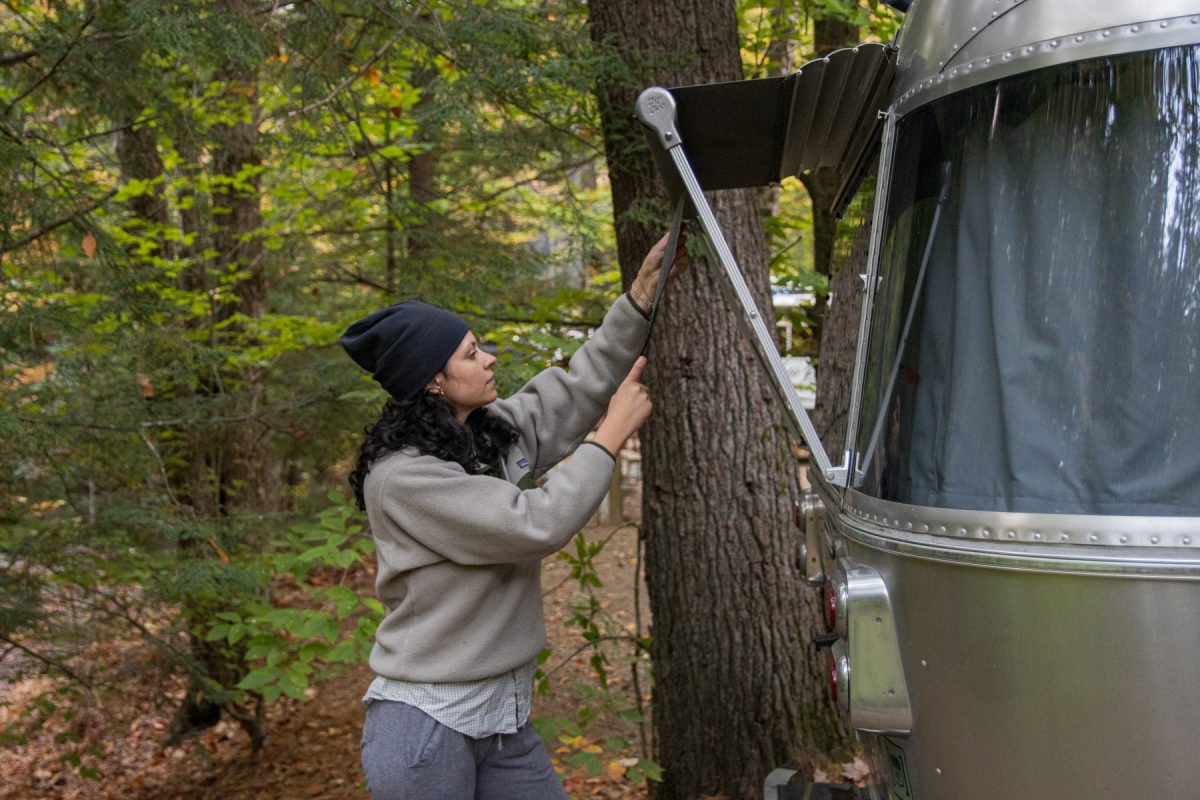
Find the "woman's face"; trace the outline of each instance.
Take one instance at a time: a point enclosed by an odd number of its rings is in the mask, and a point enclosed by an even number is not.
[[[441,372],[436,375],[427,388],[443,397],[452,404],[460,421],[464,421],[474,411],[496,400],[498,395],[493,370],[497,358],[479,348],[473,333],[468,332]]]

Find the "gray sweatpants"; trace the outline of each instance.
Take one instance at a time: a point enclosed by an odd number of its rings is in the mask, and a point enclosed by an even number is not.
[[[400,702],[373,699],[367,709],[362,741],[362,763],[372,800],[566,800],[566,795],[540,738],[529,722],[513,734],[476,739],[448,728],[413,706]]]

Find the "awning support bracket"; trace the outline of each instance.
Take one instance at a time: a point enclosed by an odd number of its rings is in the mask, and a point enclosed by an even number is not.
[[[637,117],[657,136],[657,142],[667,154],[682,183],[683,192],[693,209],[710,253],[715,257],[714,277],[738,314],[739,323],[747,334],[762,365],[769,374],[770,384],[788,412],[786,418],[795,433],[809,448],[813,462],[826,482],[843,488],[847,481],[847,466],[834,468],[798,395],[778,353],[774,339],[762,317],[684,151],[682,139],[676,126],[675,100],[667,88],[651,87],[642,92],[636,104]],[[683,198],[671,198],[678,204]]]

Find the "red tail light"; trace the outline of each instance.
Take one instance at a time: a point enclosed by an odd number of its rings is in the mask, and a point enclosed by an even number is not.
[[[839,593],[832,579],[826,581],[824,588],[824,604],[825,618],[829,631],[833,631],[837,630],[838,615],[839,611],[838,605]]]
[[[839,679],[839,671],[837,661],[831,649],[826,649],[826,668],[828,679],[829,693],[831,701],[836,705],[838,701]]]

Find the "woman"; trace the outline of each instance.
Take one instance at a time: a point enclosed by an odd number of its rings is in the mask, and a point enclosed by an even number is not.
[[[378,552],[377,591],[386,611],[369,661],[377,677],[368,690],[362,747],[363,767],[373,799],[561,800],[565,795],[545,749],[529,721],[533,674],[546,639],[540,588],[540,560],[561,549],[595,512],[610,483],[616,453],[649,416],[652,402],[639,378],[646,359],[637,357],[648,332],[650,306],[666,244],[665,236],[648,253],[630,290],[617,301],[594,336],[571,358],[569,371],[553,368],[540,373],[512,397],[498,400],[493,373],[495,358],[481,349],[465,322],[451,313],[413,301],[397,304],[354,323],[340,339],[345,348],[392,396],[377,424],[369,430],[350,482],[368,516]],[[569,454],[573,457],[539,487],[534,481]],[[672,277],[687,267],[682,251],[671,268]],[[592,440],[579,444],[596,427]]]

